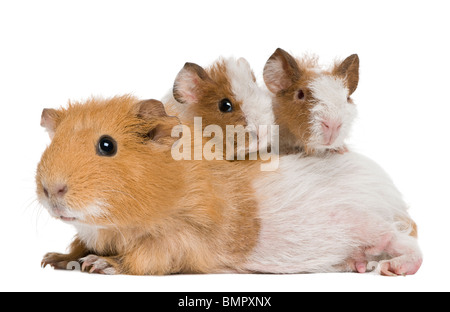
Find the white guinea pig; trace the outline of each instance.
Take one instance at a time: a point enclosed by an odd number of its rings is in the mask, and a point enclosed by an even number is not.
[[[407,207],[401,195],[386,173],[376,164],[368,158],[352,152],[341,154],[331,153],[323,157],[305,157],[301,154],[281,156],[278,171],[261,174],[252,183],[258,202],[259,217],[261,221],[257,245],[248,259],[245,269],[252,271],[271,273],[355,271],[362,273],[375,267],[378,273],[385,275],[396,275],[415,274],[421,265],[422,257],[417,240],[417,229],[407,212]]]

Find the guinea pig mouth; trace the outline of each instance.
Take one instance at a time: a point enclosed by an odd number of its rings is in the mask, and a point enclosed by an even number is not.
[[[76,221],[76,218],[72,217],[59,216],[59,219],[63,220],[61,221],[71,222]]]
[[[72,222],[77,220],[77,218],[69,216],[67,214],[65,210],[66,210],[65,208],[56,204],[52,204],[50,213],[56,218],[66,222]]]

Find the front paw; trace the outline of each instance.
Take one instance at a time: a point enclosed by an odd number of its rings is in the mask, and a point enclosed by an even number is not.
[[[340,154],[341,154],[341,155],[346,153],[350,151],[349,150],[346,146],[343,146],[338,148],[332,151],[335,153]]]
[[[104,257],[100,257],[96,255],[89,255],[80,259],[82,263],[81,271],[86,271],[90,273],[95,273],[108,275],[112,275],[117,274],[118,271],[116,267],[117,265],[111,259]]]
[[[72,259],[71,255],[66,254],[56,253],[47,253],[43,258],[41,262],[41,267],[45,268],[48,264],[49,265],[55,269],[65,270],[69,270],[80,269],[81,265],[77,260],[78,259]]]

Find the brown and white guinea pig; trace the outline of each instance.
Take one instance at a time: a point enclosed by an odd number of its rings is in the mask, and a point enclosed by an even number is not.
[[[270,95],[258,85],[254,74],[248,62],[243,58],[236,59],[232,57],[228,58],[220,58],[211,65],[205,69],[195,63],[186,63],[175,79],[173,88],[163,100],[168,113],[177,116],[183,124],[192,125],[195,117],[202,117],[202,129],[212,125],[218,125],[224,133],[224,144],[226,144],[226,138],[227,126],[236,127],[236,133],[242,133],[251,136],[252,140],[249,145],[250,139],[246,139],[245,154],[253,153],[259,150],[266,150],[271,144],[273,133],[268,127],[274,125],[274,117]],[[241,151],[235,145],[235,156]],[[259,126],[268,126],[263,129]]]
[[[295,58],[279,47],[268,60],[265,66],[263,76],[266,85],[273,95],[273,106],[276,122],[280,127],[280,153],[289,153],[303,151],[307,154],[322,154],[328,151],[334,151],[342,153],[347,151],[344,141],[348,136],[353,122],[356,116],[356,107],[350,97],[356,89],[359,81],[359,57],[355,54],[350,56],[341,62],[337,62],[329,69],[324,70],[318,65],[317,58],[313,57]]]
[[[53,217],[75,226],[77,233],[68,254],[50,253],[44,257],[42,264],[64,269],[73,261],[79,262],[86,271],[109,274],[164,274],[190,272],[204,273],[213,272],[222,272],[242,261],[256,243],[259,224],[252,192],[241,185],[249,185],[244,168],[229,162],[216,162],[174,161],[171,156],[171,147],[174,141],[171,135],[172,128],[179,123],[178,119],[167,115],[161,102],[154,100],[141,101],[131,96],[123,96],[109,99],[92,98],[84,103],[69,103],[68,108],[46,109],[42,112],[41,125],[47,129],[52,140],[43,155],[37,169],[36,179],[38,200]],[[221,170],[221,164],[225,164],[228,170]]]

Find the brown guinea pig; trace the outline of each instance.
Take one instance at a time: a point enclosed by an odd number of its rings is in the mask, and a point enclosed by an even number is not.
[[[248,185],[245,169],[228,162],[214,162],[174,161],[171,156],[171,147],[174,141],[171,135],[172,128],[179,123],[178,119],[167,115],[161,102],[154,100],[140,101],[130,95],[108,99],[93,98],[84,103],[69,103],[68,108],[46,109],[42,112],[41,125],[47,129],[52,139],[38,166],[36,178],[38,199],[53,217],[75,226],[77,233],[68,254],[52,253],[46,254],[41,264],[64,269],[73,261],[82,263],[82,269],[92,272],[111,274],[131,274],[136,275],[193,272],[198,273],[223,272],[241,262],[256,243],[259,224],[255,214],[256,205],[250,188],[243,189],[241,185]],[[227,165],[227,170],[221,169],[221,164]]]
[[[192,128],[195,119],[201,121],[200,129],[205,130],[213,126],[218,126],[223,133],[222,150],[224,158],[228,160],[245,159],[246,155],[260,151],[266,151],[272,142],[274,119],[270,94],[261,89],[249,64],[244,58],[231,58],[220,58],[211,65],[205,69],[195,63],[186,63],[175,79],[173,88],[163,100],[168,112],[179,117],[182,123],[188,125]],[[228,144],[233,146],[231,154],[227,152]],[[245,139],[245,144],[240,144],[239,136]]]
[[[276,122],[280,127],[280,153],[294,153],[302,150],[307,154],[322,154],[329,151],[333,151],[342,153],[347,151],[344,141],[348,136],[353,122],[356,116],[356,107],[350,97],[356,89],[359,81],[359,57],[355,54],[350,56],[341,62],[336,62],[331,69],[324,70],[317,64],[317,59],[313,57],[295,58],[279,47],[268,60],[265,66],[263,75],[267,88],[273,93],[273,106]]]

